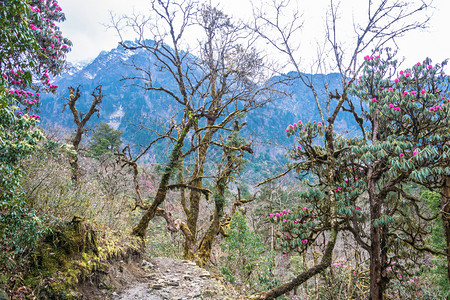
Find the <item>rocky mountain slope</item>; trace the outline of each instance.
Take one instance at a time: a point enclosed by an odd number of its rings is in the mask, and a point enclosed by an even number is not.
[[[153,85],[160,84],[170,88],[175,88],[175,82],[168,73],[154,66],[155,58],[151,56],[144,50],[129,51],[120,46],[110,51],[103,51],[92,61],[84,65],[80,64],[74,65],[65,73],[53,80],[60,86],[56,95],[46,95],[42,100],[41,114],[43,127],[55,124],[68,128],[74,128],[72,116],[68,109],[62,114],[63,106],[69,93],[67,87],[81,87],[82,96],[78,102],[78,108],[80,112],[87,111],[92,101],[91,93],[97,85],[102,85],[104,96],[99,118],[95,117],[89,121],[89,126],[93,127],[101,122],[107,122],[113,127],[124,132],[122,139],[125,144],[135,145],[147,145],[156,135],[148,130],[142,130],[134,125],[141,124],[156,131],[161,128],[181,109],[178,105],[166,97],[164,93],[153,91],[145,91],[141,88],[122,78],[132,76],[136,74],[131,64],[135,63],[144,68],[150,69],[154,77]],[[287,125],[300,120],[319,120],[319,115],[312,92],[299,80],[291,80],[289,84],[284,87],[286,93],[291,95],[270,103],[261,108],[249,112],[244,118],[248,125],[244,127],[243,134],[247,138],[254,140],[253,147],[256,154],[249,158],[257,169],[266,170],[267,166],[260,165],[264,161],[269,163],[276,161],[279,166],[285,163],[284,150],[273,145],[281,145],[288,148],[292,143],[294,139],[288,139],[285,134],[285,129]],[[327,81],[330,92],[340,88],[340,79],[339,74],[317,75],[307,75],[320,87]],[[355,125],[350,114],[341,114],[335,127],[340,132],[350,132]],[[159,162],[161,156],[156,153],[166,152],[164,145],[157,145],[147,158],[147,162]],[[319,95],[324,108],[326,99],[323,89],[319,89]],[[291,77],[296,77],[294,72],[282,76]]]

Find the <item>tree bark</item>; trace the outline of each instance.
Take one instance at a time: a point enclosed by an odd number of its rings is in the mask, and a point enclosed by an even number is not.
[[[166,197],[167,191],[167,186],[169,182],[171,176],[175,170],[180,156],[180,151],[182,148],[187,134],[192,126],[194,121],[191,119],[181,133],[177,140],[177,142],[171,152],[170,161],[166,167],[162,178],[159,185],[157,193],[154,200],[150,206],[141,218],[140,222],[134,227],[132,231],[132,235],[138,236],[144,239],[149,222],[153,219],[156,213],[158,206],[163,203]]]
[[[209,227],[207,231],[200,244],[198,252],[198,264],[201,268],[206,264],[211,255],[211,251],[213,242],[215,238],[219,233],[220,229],[220,221],[223,215],[225,200],[224,196],[226,184],[225,183],[225,178],[221,178],[223,179],[217,183],[217,193],[214,197],[215,207],[214,215]]]
[[[204,163],[205,165],[207,151],[210,145],[212,136],[214,133],[213,129],[207,129],[206,133],[201,140],[201,142],[198,148],[198,153],[192,177],[193,179],[191,185],[197,188],[201,188],[202,186],[204,170]],[[194,243],[197,244],[197,227],[200,205],[201,193],[197,190],[191,189],[189,196],[189,209],[186,213],[187,217],[187,225],[189,229],[192,233],[194,237]],[[184,258],[188,260],[193,260],[195,259],[190,253],[189,248],[188,241],[185,241],[184,252]],[[208,126],[214,126],[214,120],[208,120]]]
[[[324,254],[321,259],[320,263],[303,272],[296,277],[290,281],[282,285],[263,293],[255,294],[246,298],[249,299],[263,299],[265,300],[274,299],[287,293],[293,290],[297,287],[305,282],[314,276],[322,272],[330,266],[332,261],[332,254],[336,243],[338,232],[337,228],[332,228],[329,239]]]
[[[381,217],[381,207],[377,202],[375,205],[371,205],[371,219],[370,238],[371,242],[370,249],[370,300],[379,300],[383,299],[383,291],[381,287],[382,278],[381,251],[381,237],[382,233],[381,226],[374,227],[374,221]]]
[[[447,265],[448,279],[450,284],[450,176],[445,176],[444,179],[444,185],[442,189],[441,208],[443,213],[442,216],[443,224],[445,231],[446,240],[447,248],[446,252],[447,254]]]

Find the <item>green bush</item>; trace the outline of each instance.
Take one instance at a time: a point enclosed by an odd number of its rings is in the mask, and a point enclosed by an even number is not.
[[[225,257],[220,262],[220,270],[227,281],[236,285],[245,294],[266,290],[279,284],[274,275],[275,265],[275,257],[273,252],[267,252],[260,236],[251,231],[243,214],[238,211],[234,215],[230,223],[230,228],[228,231],[228,236],[220,246],[225,253]]]

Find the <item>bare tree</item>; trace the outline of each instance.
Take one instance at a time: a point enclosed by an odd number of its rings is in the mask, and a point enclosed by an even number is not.
[[[142,200],[138,200],[136,205],[145,211],[141,220],[133,229],[133,234],[144,238],[149,221],[156,215],[164,216],[171,230],[181,230],[185,238],[184,256],[204,266],[209,257],[212,243],[216,235],[221,231],[220,226],[224,208],[223,194],[227,187],[230,175],[239,169],[239,165],[231,153],[238,153],[238,157],[251,150],[249,143],[234,146],[227,144],[227,140],[238,133],[242,125],[233,123],[246,113],[263,105],[273,99],[273,88],[277,83],[266,81],[263,59],[252,45],[253,39],[241,24],[232,22],[231,18],[218,9],[207,5],[199,5],[193,1],[180,2],[156,0],[151,2],[154,19],[143,19],[139,17],[127,17],[113,21],[120,34],[121,24],[126,24],[134,29],[138,36],[134,46],[121,41],[124,48],[133,51],[142,49],[155,59],[155,65],[149,68],[134,64],[134,68],[141,74],[127,79],[149,91],[158,91],[170,98],[180,109],[181,117],[174,117],[171,128],[163,133],[142,152],[133,158],[131,154],[125,155],[125,162],[132,165],[159,140],[166,138],[173,143],[169,161],[161,178],[157,192],[151,205],[145,205]],[[178,189],[180,193],[180,203],[185,215],[185,219],[172,220],[171,213],[157,207],[165,201],[166,194],[169,189]],[[202,210],[201,198],[214,199],[215,206],[208,229],[203,237],[199,237],[199,216]],[[220,165],[219,172],[214,175],[205,169],[207,162],[213,159],[209,154],[211,147],[219,147],[227,154]],[[171,75],[177,88],[154,84],[154,67]],[[195,54],[186,50],[185,37],[191,28],[197,28],[198,48]],[[214,178],[214,192],[204,187],[204,181],[206,177]],[[144,30],[149,28],[153,40],[145,40]]]
[[[76,186],[77,185],[79,174],[79,166],[78,162],[79,148],[83,135],[89,130],[85,126],[93,114],[97,113],[97,116],[99,116],[99,112],[100,106],[102,102],[103,97],[102,90],[102,86],[100,85],[95,88],[91,94],[93,98],[90,109],[85,114],[77,110],[76,105],[77,100],[81,98],[81,91],[79,85],[77,88],[69,87],[69,95],[68,102],[63,106],[63,113],[67,104],[68,105],[72,113],[76,127],[75,135],[71,138],[71,142],[74,148],[75,154],[70,161],[70,164],[72,168],[72,180]]]

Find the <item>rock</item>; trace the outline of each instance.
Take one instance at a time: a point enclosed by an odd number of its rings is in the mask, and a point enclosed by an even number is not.
[[[163,286],[162,284],[150,284],[149,287],[151,289],[156,290],[160,290],[164,287]]]
[[[145,278],[152,280],[155,280],[156,278],[156,273],[151,273],[144,275],[144,279]]]
[[[195,297],[200,297],[201,295],[202,294],[198,291],[194,291],[192,292],[187,294],[188,297],[197,298]]]
[[[205,270],[205,271],[200,274],[199,276],[202,278],[209,278],[211,276],[209,272]]]
[[[146,267],[150,269],[153,269],[154,267],[154,265],[153,264],[149,262],[144,259],[143,259],[141,263],[141,264],[142,267]]]
[[[204,299],[225,300],[238,299],[239,295],[231,288],[226,287],[222,285],[206,270],[197,266],[192,262],[160,257],[151,257],[151,266],[143,261],[145,267],[140,264],[139,267],[146,272],[139,277],[146,282],[136,283],[138,282],[130,283],[130,286],[121,292],[118,298],[113,298],[117,300],[139,299],[154,300],[196,300]],[[151,272],[144,270],[149,267],[153,268]]]
[[[193,266],[197,266],[194,262],[183,260],[182,262],[187,265]]]
[[[171,281],[166,284],[169,286],[179,286],[179,282],[177,281]]]

